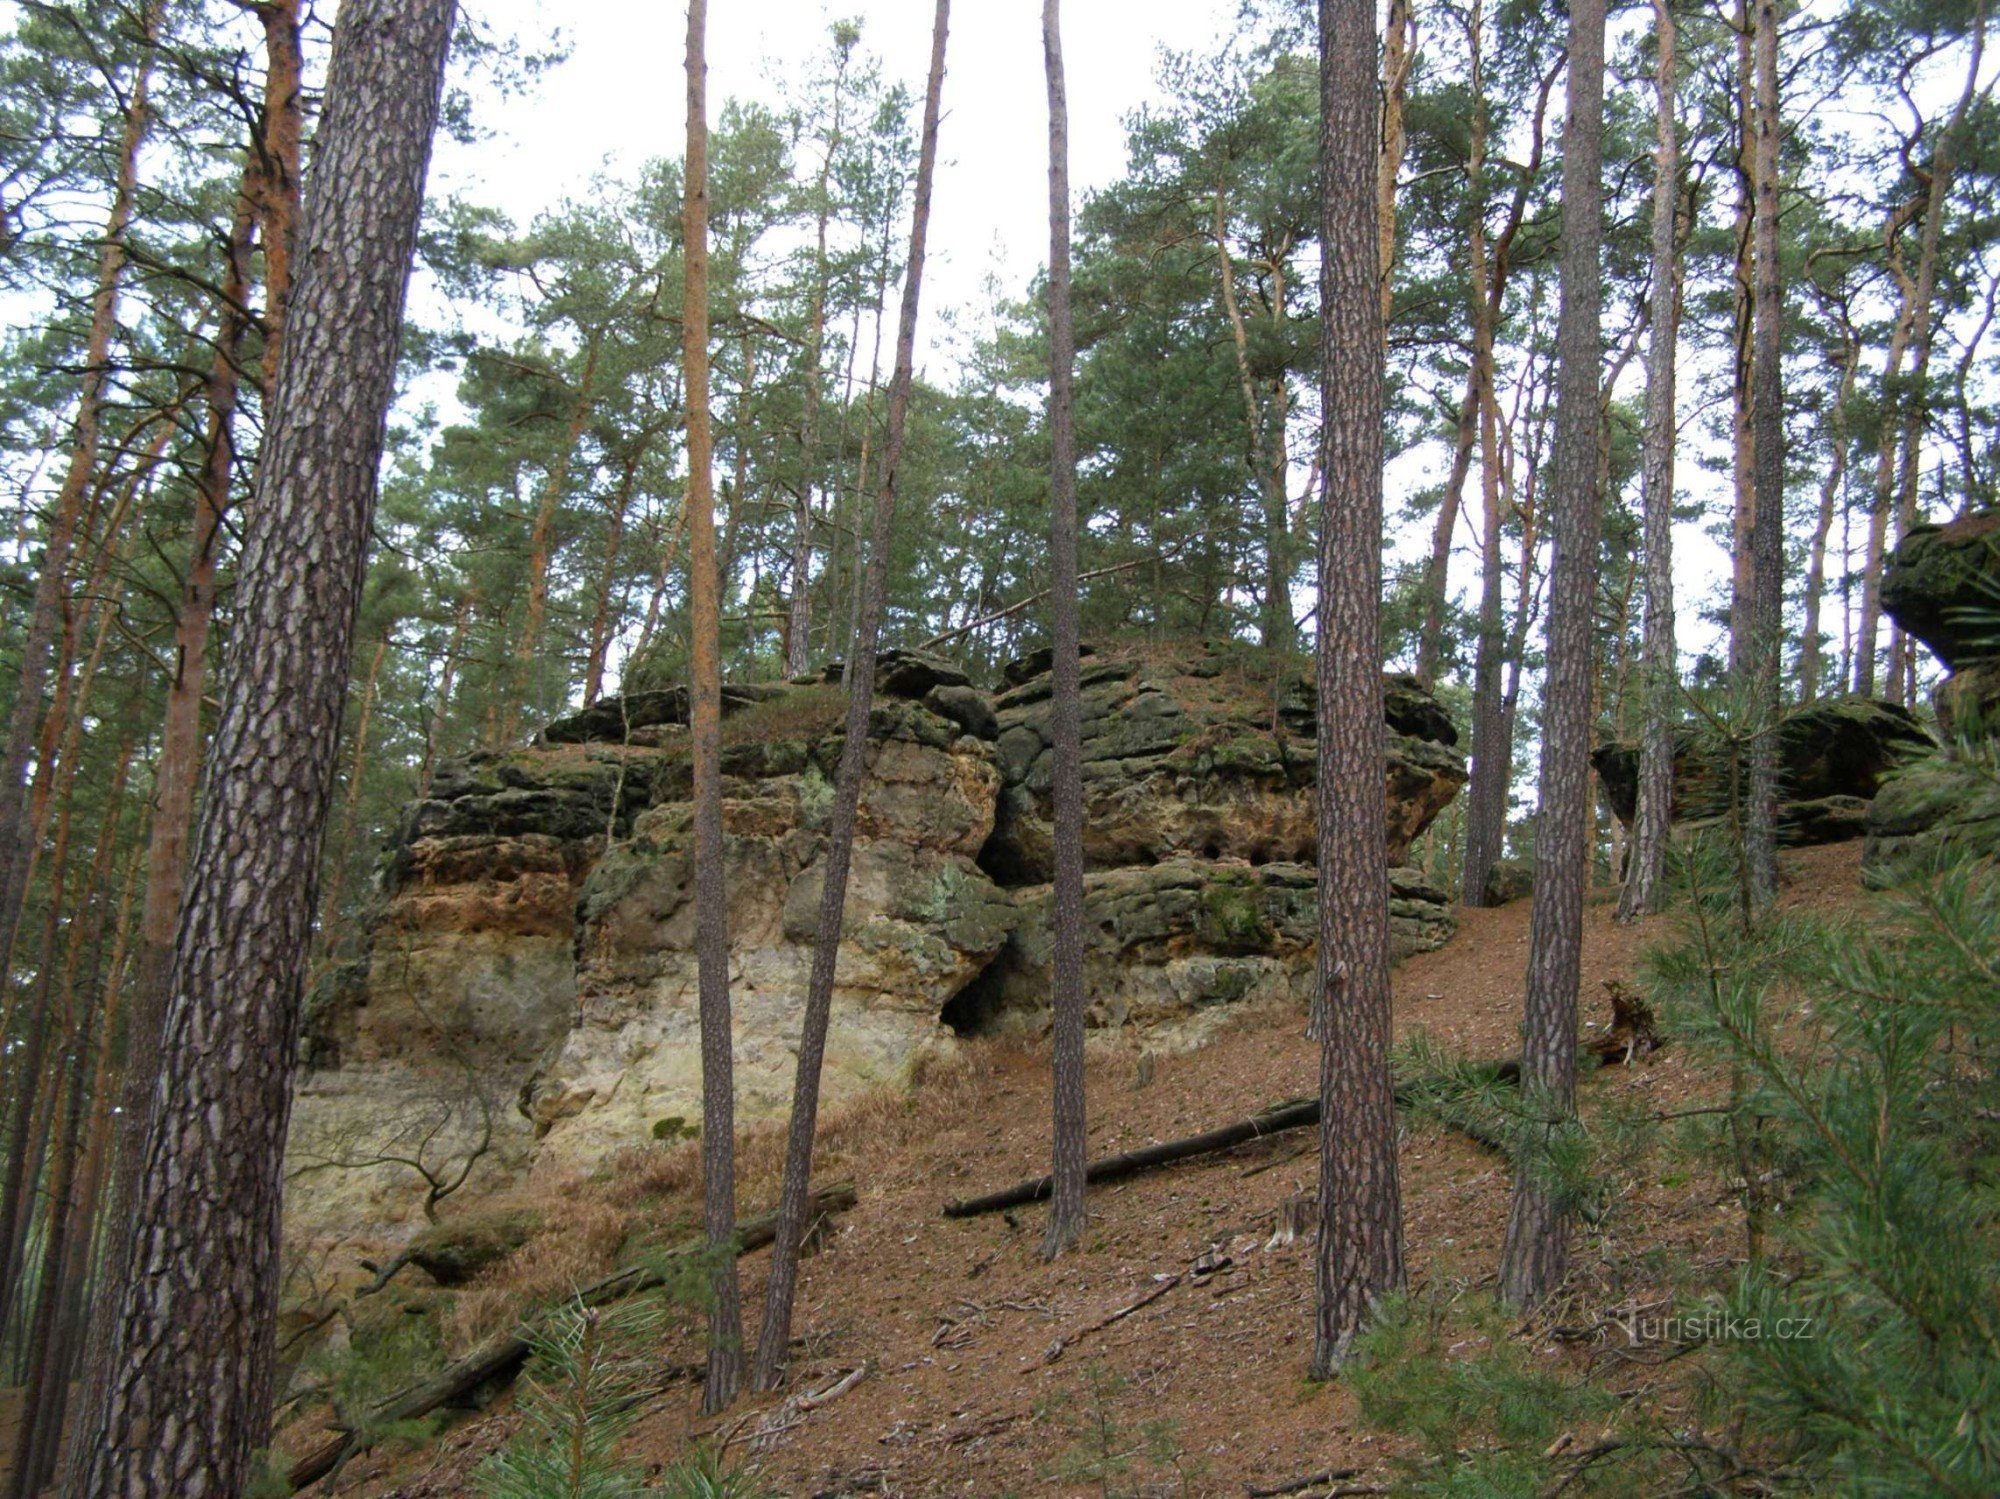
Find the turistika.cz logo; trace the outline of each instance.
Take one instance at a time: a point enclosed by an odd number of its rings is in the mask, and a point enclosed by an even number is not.
[[[1816,1338],[1816,1319],[1806,1316],[1756,1317],[1711,1310],[1697,1313],[1613,1316],[1613,1320],[1623,1329],[1631,1343],[1688,1343],[1761,1340],[1804,1341]]]

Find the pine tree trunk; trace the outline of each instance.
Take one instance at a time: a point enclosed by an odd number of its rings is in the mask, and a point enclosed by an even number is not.
[[[1776,824],[1779,787],[1779,764],[1776,728],[1781,709],[1785,460],[1781,355],[1783,297],[1778,237],[1779,159],[1777,0],[1755,0],[1756,135],[1754,422],[1755,500],[1751,553],[1754,565],[1750,651],[1745,663],[1753,697],[1748,803],[1745,822],[1746,867],[1752,898],[1762,904],[1775,900],[1778,886]]]
[[[1827,552],[1837,505],[1848,471],[1850,446],[1847,411],[1855,389],[1860,361],[1859,341],[1850,331],[1841,353],[1841,373],[1829,416],[1830,464],[1821,485],[1817,515],[1809,549],[1800,652],[1799,677],[1802,701],[1810,702],[1817,699],[1824,670],[1821,640]]]
[[[617,593],[617,568],[638,467],[645,453],[644,443],[635,446],[628,458],[621,481],[610,511],[605,552],[597,583],[595,605],[589,635],[583,703],[586,707],[596,702],[602,693],[605,668],[614,629],[614,597]]]
[[[1317,791],[1319,884],[1320,1154],[1314,1374],[1324,1378],[1344,1363],[1375,1304],[1403,1284],[1402,1232],[1390,1050],[1391,1028],[1380,620],[1385,359],[1375,184],[1379,111],[1373,76],[1377,41],[1373,0],[1320,0],[1321,160],[1321,407],[1326,414],[1319,569]]]
[[[551,465],[530,533],[528,557],[528,589],[524,622],[516,647],[515,672],[516,689],[503,714],[502,738],[510,743],[517,735],[524,706],[538,712],[544,708],[536,667],[543,657],[543,637],[548,603],[554,527],[558,512],[566,499],[569,473],[590,415],[602,339],[602,331],[594,331],[587,340],[583,369],[562,445]]]
[[[784,1378],[801,1242],[810,1202],[809,1180],[819,1098],[819,1086],[831,1008],[858,804],[867,758],[867,736],[895,510],[913,380],[916,332],[935,172],[951,0],[936,0],[917,180],[881,466],[881,483],[875,499],[859,621],[847,666],[849,692],[842,752],[838,767],[788,1132],[777,1229],[755,1364],[755,1388],[774,1390]]]
[[[1589,862],[1591,702],[1595,590],[1602,505],[1597,487],[1602,359],[1600,316],[1604,14],[1603,0],[1572,0],[1569,25],[1568,113],[1563,136],[1562,233],[1556,434],[1550,473],[1553,551],[1542,731],[1542,764],[1536,844],[1537,859],[1523,1031],[1522,1091],[1530,1107],[1545,1111],[1553,1131],[1573,1119],[1583,904]],[[1515,1175],[1500,1274],[1500,1294],[1515,1307],[1534,1306],[1562,1279],[1567,1263],[1568,1220],[1550,1186],[1525,1169]]]
[[[242,1493],[266,1435],[272,1388],[283,1156],[300,1007],[357,610],[428,156],[455,7],[451,0],[346,0],[339,15],[304,230],[304,272],[293,290],[265,447],[239,570],[239,601],[230,661],[191,857],[162,1032],[162,1060],[130,1223],[134,1272],[118,1305],[104,1406],[79,1449],[88,1457],[65,1492],[107,1499],[171,1493],[202,1498]]]
[[[683,220],[684,256],[683,356],[689,474],[686,505],[689,530],[690,685],[699,1024],[703,1098],[702,1139],[704,1226],[710,1265],[709,1341],[702,1407],[705,1414],[717,1413],[735,1399],[740,1383],[742,1352],[740,1293],[734,1255],[727,1250],[735,1224],[733,1043],[728,970],[727,898],[721,778],[720,621],[712,472],[713,456],[709,358],[708,133],[706,110],[706,0],[690,0],[686,46],[687,134]]]
[[[1976,95],[1985,42],[1986,6],[1977,6],[1966,79],[1953,112],[1939,133],[1926,184],[1910,336],[1911,370],[1908,391],[1898,414],[1896,538],[1900,541],[1917,521],[1921,439],[1929,411],[1928,374],[1934,333],[1933,311],[1943,222],[1948,210],[1958,148],[1969,108]],[[1891,631],[1887,666],[1888,692],[1907,707],[1914,706],[1915,645],[1907,634],[1897,625]]]
[[[1886,559],[1888,526],[1893,496],[1896,423],[1894,417],[1901,388],[1901,374],[1915,320],[1916,283],[1906,272],[1900,238],[1915,210],[1912,205],[1900,205],[1891,212],[1884,231],[1884,248],[1889,267],[1900,288],[1898,311],[1891,333],[1882,381],[1882,420],[1865,548],[1861,599],[1854,654],[1854,693],[1872,697],[1876,687],[1882,574]]]
[[[1678,686],[1672,542],[1676,426],[1675,375],[1681,300],[1680,250],[1678,233],[1679,145],[1676,112],[1676,34],[1670,0],[1654,0],[1656,35],[1657,149],[1652,205],[1650,319],[1643,458],[1643,560],[1645,591],[1641,672],[1642,731],[1636,814],[1618,915],[1622,921],[1657,911],[1663,902],[1666,855],[1670,838],[1673,734]]]
[[[1237,297],[1234,262],[1229,248],[1227,198],[1219,184],[1213,194],[1212,231],[1218,262],[1220,300],[1231,333],[1248,443],[1249,461],[1264,510],[1264,594],[1260,629],[1261,643],[1267,651],[1290,650],[1295,633],[1291,606],[1287,524],[1288,501],[1285,489],[1285,458],[1282,428],[1277,443],[1273,445],[1250,363],[1247,324]]]
[[[150,0],[141,13],[141,51],[123,122],[117,172],[98,261],[80,393],[68,468],[50,517],[21,654],[19,673],[4,746],[0,748],[0,982],[6,978],[27,887],[34,842],[26,782],[30,759],[34,757],[54,642],[64,618],[72,549],[89,486],[96,471],[122,273],[126,261],[125,240],[136,196],[139,156],[150,125],[149,87],[163,0]]]
[[[835,157],[841,142],[842,116],[849,51],[843,46],[836,69],[832,127],[817,182],[815,210],[816,229],[813,288],[809,314],[800,439],[801,469],[794,518],[794,533],[790,567],[785,660],[785,675],[796,678],[806,676],[811,670],[811,622],[810,581],[812,546],[812,496],[820,475],[822,372],[828,288],[828,227],[832,209],[828,195]]]
[[[1086,1108],[1084,1069],[1084,887],[1078,530],[1073,379],[1075,339],[1072,315],[1067,103],[1058,0],[1044,0],[1042,19],[1049,115],[1050,259],[1048,277],[1051,377],[1048,417],[1052,448],[1050,516],[1054,885],[1052,899],[1053,1112],[1053,1189],[1042,1253],[1050,1260],[1076,1245],[1085,1228]],[[1287,628],[1291,618],[1288,598],[1282,608]]]
[[[1476,220],[1473,227],[1474,315],[1474,377],[1479,389],[1482,499],[1481,592],[1474,663],[1472,760],[1461,898],[1465,906],[1484,906],[1487,880],[1503,850],[1512,773],[1511,737],[1502,692],[1502,665],[1507,652],[1504,619],[1502,531],[1505,517],[1493,351],[1494,308],[1482,288],[1487,273],[1483,231]]]
[[[1729,665],[1732,673],[1741,676],[1750,658],[1755,609],[1754,542],[1755,515],[1756,433],[1754,417],[1755,347],[1755,266],[1754,221],[1757,192],[1756,117],[1751,0],[1737,0],[1732,27],[1736,40],[1737,153],[1735,162],[1738,191],[1733,221],[1732,446],[1733,508],[1731,530],[1731,584],[1729,626]]]
[[[1452,464],[1433,526],[1430,551],[1426,560],[1420,590],[1426,613],[1419,629],[1416,675],[1427,688],[1435,688],[1443,657],[1444,616],[1448,599],[1450,554],[1478,435],[1479,383],[1476,370],[1468,373],[1466,392],[1457,414]]]
[[[1386,26],[1381,43],[1381,82],[1382,114],[1376,183],[1381,319],[1385,336],[1393,308],[1393,274],[1397,236],[1397,182],[1406,152],[1405,108],[1408,80],[1414,61],[1413,41],[1415,29],[1414,0],[1389,0]]]
[[[259,147],[259,221],[264,254],[264,390],[267,400],[276,387],[287,307],[293,283],[292,266],[301,216],[301,145],[303,129],[303,56],[301,40],[301,0],[264,0],[256,7],[265,35],[266,75]]]

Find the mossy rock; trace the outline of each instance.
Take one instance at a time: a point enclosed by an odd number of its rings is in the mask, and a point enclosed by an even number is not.
[[[1923,641],[1947,666],[1955,669],[1971,661],[2000,655],[2000,510],[1986,510],[1944,524],[1913,527],[1885,562],[1881,596],[1882,607],[1910,634]]]
[[[470,1214],[427,1228],[408,1245],[409,1260],[441,1286],[450,1287],[461,1285],[504,1261],[529,1240],[541,1228],[541,1215],[531,1209]]]

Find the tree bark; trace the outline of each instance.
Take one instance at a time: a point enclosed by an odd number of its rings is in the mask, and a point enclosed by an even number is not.
[[[1963,90],[1940,134],[1932,156],[1925,192],[1917,271],[1912,310],[1910,382],[1898,414],[1896,535],[1899,542],[1916,522],[1921,441],[1929,410],[1928,376],[1934,329],[1933,309],[1943,222],[1948,210],[1957,153],[1968,112],[1977,92],[1986,34],[1986,6],[1982,3],[1976,9],[1972,42]],[[1908,634],[1896,625],[1891,632],[1887,664],[1888,691],[1907,707],[1914,706],[1915,649]]]
[[[702,1139],[704,1224],[711,1263],[708,1349],[702,1409],[712,1415],[733,1402],[740,1384],[742,1349],[740,1294],[734,1257],[725,1252],[735,1220],[733,1046],[728,964],[727,899],[721,778],[720,623],[712,474],[713,444],[709,386],[708,228],[709,202],[705,43],[707,0],[689,0],[686,47],[686,154],[683,223],[684,256],[683,355],[689,473],[686,508],[689,527],[690,705],[696,888],[696,941],[703,1104]]]
[[[806,676],[811,670],[810,578],[812,547],[812,495],[820,470],[820,422],[828,276],[827,243],[831,207],[828,193],[835,157],[842,141],[842,113],[850,49],[836,40],[839,54],[834,83],[832,125],[818,177],[815,210],[815,245],[800,436],[801,468],[795,507],[788,601],[785,671],[788,677]]]
[[[1665,861],[1670,836],[1673,730],[1678,680],[1672,558],[1676,423],[1675,377],[1681,289],[1678,219],[1680,163],[1677,122],[1676,33],[1670,0],[1654,0],[1656,39],[1656,172],[1652,199],[1650,320],[1643,457],[1643,560],[1645,592],[1641,672],[1642,727],[1637,809],[1617,916],[1627,921],[1659,909],[1664,896]]]
[[[30,760],[34,756],[54,641],[64,616],[71,556],[81,513],[97,463],[122,274],[126,261],[125,238],[134,207],[140,153],[150,126],[149,87],[164,0],[150,0],[141,13],[141,50],[123,122],[116,177],[100,250],[69,465],[52,509],[21,654],[20,668],[4,748],[0,750],[0,982],[6,979],[27,885],[34,841],[26,781]]]
[[[1413,40],[1415,31],[1414,0],[1389,0],[1386,28],[1381,42],[1381,81],[1382,113],[1376,184],[1381,317],[1385,338],[1393,307],[1393,274],[1397,236],[1397,183],[1407,147],[1404,118],[1408,79],[1414,62]]]
[[[1768,905],[1778,894],[1776,811],[1779,793],[1779,756],[1775,730],[1781,709],[1785,455],[1781,353],[1782,349],[1783,292],[1778,236],[1779,185],[1779,128],[1777,0],[1754,0],[1754,41],[1757,105],[1755,118],[1756,202],[1754,219],[1756,323],[1753,396],[1755,501],[1751,551],[1754,568],[1749,653],[1745,663],[1753,698],[1748,807],[1745,820],[1746,866],[1752,900]]]
[[[305,270],[294,288],[262,464],[240,566],[241,605],[192,854],[162,1032],[162,1059],[131,1223],[133,1273],[119,1303],[105,1403],[66,1491],[96,1499],[240,1494],[266,1434],[273,1373],[283,1153],[291,1102],[291,1070],[360,589],[424,182],[455,6],[452,0],[347,0],[339,16],[305,225]]]
[[[1800,650],[1799,678],[1802,701],[1811,702],[1817,698],[1824,669],[1821,640],[1823,595],[1825,591],[1826,556],[1836,509],[1848,472],[1850,451],[1847,411],[1855,389],[1860,362],[1860,342],[1849,326],[1841,351],[1841,372],[1829,416],[1830,463],[1821,485],[1818,510],[1809,549]]]
[[[1402,1228],[1392,1079],[1386,799],[1381,771],[1383,749],[1380,620],[1385,354],[1375,175],[1380,115],[1373,75],[1377,41],[1373,0],[1320,0],[1321,163],[1321,405],[1325,420],[1317,629],[1317,782],[1319,897],[1317,1009],[1321,1042],[1319,1207],[1314,1374],[1325,1378],[1344,1363],[1377,1302],[1403,1284]]]
[[[1049,1260],[1074,1247],[1085,1229],[1086,1107],[1084,1068],[1084,887],[1078,533],[1073,375],[1075,338],[1072,318],[1067,103],[1058,0],[1044,0],[1042,20],[1049,116],[1049,202],[1051,243],[1048,288],[1051,364],[1049,416],[1052,449],[1050,525],[1052,658],[1053,838],[1054,870],[1052,929],[1053,1086],[1053,1192],[1042,1252]]]
[[[1906,271],[1901,238],[1917,208],[1913,203],[1893,208],[1885,225],[1883,243],[1887,263],[1900,288],[1898,311],[1891,333],[1882,381],[1882,420],[1864,556],[1862,592],[1854,653],[1854,693],[1872,697],[1876,687],[1881,585],[1886,556],[1888,527],[1893,495],[1897,424],[1893,416],[1899,399],[1902,369],[1914,325],[1916,282]]]
[[[951,0],[936,0],[914,205],[882,457],[881,482],[875,501],[859,621],[846,669],[850,692],[829,828],[820,905],[803,1020],[780,1201],[779,1220],[754,1371],[757,1389],[774,1390],[784,1378],[801,1240],[807,1220],[809,1172],[815,1136],[820,1077],[830,1016],[859,797],[867,759],[867,737],[895,511],[913,380],[914,351],[936,163]]]
[[[1736,46],[1737,149],[1735,163],[1738,192],[1733,221],[1732,330],[1732,470],[1733,492],[1729,634],[1729,666],[1740,677],[1749,661],[1754,625],[1755,431],[1754,408],[1756,310],[1754,223],[1757,192],[1756,111],[1752,0],[1738,0],[1732,25]]]
[[[1572,0],[1569,25],[1568,113],[1564,132],[1557,414],[1550,478],[1553,540],[1536,867],[1524,1020],[1523,1079],[1531,1105],[1546,1110],[1553,1130],[1573,1119],[1583,902],[1589,862],[1591,702],[1595,590],[1602,505],[1598,487],[1602,354],[1600,317],[1604,12],[1603,0]],[[1567,1261],[1568,1217],[1547,1183],[1528,1170],[1516,1170],[1500,1275],[1501,1295],[1517,1308],[1535,1305],[1561,1280]]]

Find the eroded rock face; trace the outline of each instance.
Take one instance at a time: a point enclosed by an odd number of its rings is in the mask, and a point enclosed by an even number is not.
[[[369,951],[312,1012],[295,1120],[289,1226],[295,1236],[405,1238],[423,1225],[424,1178],[466,1177],[448,1216],[531,1173],[588,1169],[672,1119],[699,1119],[700,1076],[686,693],[669,686],[602,703],[551,726],[533,748],[447,763],[399,830]],[[1195,1045],[1241,1002],[1308,1000],[1317,938],[1312,691],[1298,676],[1273,687],[1237,658],[1193,651],[1177,659],[1091,656],[1085,667],[1092,1025],[1139,1028],[1153,1048]],[[1049,956],[1048,658],[1015,664],[997,703],[947,660],[909,651],[885,655],[873,710],[823,1082],[828,1099],[899,1079],[958,1031],[1035,1028],[1045,1019]],[[835,682],[734,687],[725,695],[724,811],[738,1119],[746,1124],[788,1112],[822,887],[845,704]],[[1384,741],[1392,858],[1398,859],[1466,779],[1449,716],[1412,680],[1386,683]],[[1395,873],[1390,918],[1397,955],[1439,945],[1453,929],[1450,899],[1405,868]]]
[[[1102,870],[1178,858],[1313,863],[1316,857],[1314,706],[1309,681],[1294,678],[1274,694],[1219,689],[1215,663],[1089,659],[1082,671],[1086,866]],[[1005,779],[994,837],[981,860],[1004,884],[1038,884],[1053,877],[1051,681],[1045,672],[1025,678],[996,699],[1000,764]],[[1389,708],[1405,731],[1384,723],[1391,864],[1405,861],[1411,844],[1465,784],[1466,771],[1448,715],[1413,683],[1392,677]]]
[[[1249,864],[1178,858],[1153,865],[1089,873],[1085,885],[1087,1026],[1142,1028],[1157,1049],[1185,1049],[1199,1044],[1240,1004],[1263,1001],[1309,1002],[1315,980],[1318,911],[1316,868],[1294,863]],[[1052,886],[1042,885],[1018,891],[1019,920],[999,961],[946,1012],[946,1021],[966,1031],[1040,1031],[1048,1026],[1052,941]],[[1443,945],[1455,927],[1449,897],[1406,866],[1391,870],[1391,949],[1396,959]]]
[[[2000,607],[2000,511],[1986,511],[1940,526],[1915,527],[1890,557],[1884,577],[1883,606],[1907,632],[1924,641],[1952,669],[1933,691],[1933,703],[1945,743],[1941,754],[1914,766],[1884,787],[1867,812],[1863,880],[1878,886],[1955,856],[2000,857],[2000,792],[1983,766],[2000,734]]]
[[[1941,525],[1914,526],[1885,562],[1881,605],[1908,633],[1923,641],[1947,667],[1955,669],[1969,662],[2000,655],[2000,596],[1994,589],[2000,578],[2000,511],[1984,511]]]
[[[1014,902],[973,861],[990,832],[1000,776],[992,749],[914,704],[898,703],[883,739],[871,741],[839,959],[823,1087],[829,1099],[903,1076],[939,1035],[939,1013],[999,953],[1015,920]],[[673,801],[640,816],[631,837],[597,864],[578,903],[576,1026],[525,1095],[524,1105],[548,1152],[584,1161],[646,1137],[656,1119],[699,1114],[700,1084],[690,804]],[[730,896],[731,982],[739,1117],[779,1117],[788,1109],[822,887],[838,739],[818,742],[801,770],[725,787],[726,875]]]
[[[1814,703],[1794,711],[1779,726],[1781,797],[1778,820],[1779,841],[1794,846],[1842,841],[1862,836],[1867,804],[1895,771],[1933,751],[1935,743],[1914,716],[1895,702],[1847,696]],[[1676,746],[1673,813],[1675,821],[1697,821],[1727,815],[1730,792],[1730,768],[1724,755],[1703,750],[1690,735],[1682,735]],[[1636,745],[1614,743],[1597,748],[1592,758],[1614,813],[1629,826],[1635,814],[1639,751]]]

